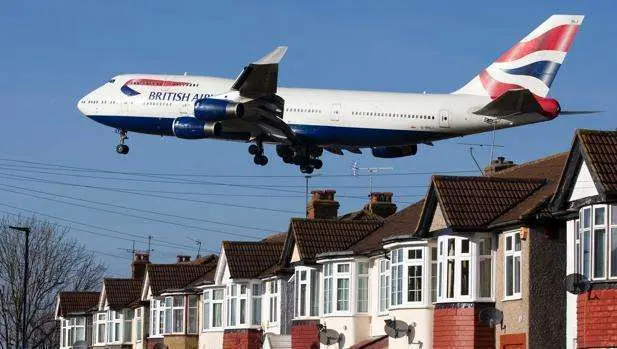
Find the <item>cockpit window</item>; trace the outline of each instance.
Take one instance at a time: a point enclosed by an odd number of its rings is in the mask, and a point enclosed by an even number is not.
[[[109,83],[114,83],[115,81],[115,79],[111,79],[110,81],[109,79]]]

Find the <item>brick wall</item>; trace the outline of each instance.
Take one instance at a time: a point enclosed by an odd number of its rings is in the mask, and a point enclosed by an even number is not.
[[[160,343],[161,345],[165,345],[163,343],[163,338],[147,338],[146,341],[146,348],[149,349],[154,349],[156,345]]]
[[[617,289],[592,289],[590,292],[579,295],[577,301],[577,336],[578,348],[617,347]]]
[[[444,303],[436,305],[434,312],[433,346],[435,349],[444,348],[452,349],[457,348],[481,349],[488,348],[493,349],[495,346],[495,330],[478,322],[478,313],[486,307],[492,307],[494,304],[472,303]]]
[[[292,343],[292,349],[320,349],[319,336],[319,329],[318,331],[319,320],[293,320],[291,329]]]
[[[255,329],[225,329],[223,336],[223,349],[258,349],[262,348],[262,331]]]

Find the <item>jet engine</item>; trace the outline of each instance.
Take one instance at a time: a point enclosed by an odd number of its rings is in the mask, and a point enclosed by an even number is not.
[[[219,121],[242,118],[244,114],[244,107],[242,104],[230,101],[218,99],[204,98],[195,101],[194,108],[194,116],[198,119],[207,122]]]
[[[415,155],[417,152],[417,145],[408,145],[404,146],[400,146],[396,147],[394,146],[384,147],[380,147],[372,148],[372,153],[374,157],[383,158],[395,158]]]
[[[178,117],[173,121],[172,128],[173,132],[176,137],[184,139],[201,139],[219,137],[222,130],[222,126],[220,122],[205,122],[192,117]]]

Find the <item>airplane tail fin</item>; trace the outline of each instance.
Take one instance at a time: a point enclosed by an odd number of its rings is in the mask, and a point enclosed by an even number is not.
[[[464,86],[452,93],[488,96],[494,99],[500,96],[506,91],[514,89],[527,89],[539,97],[546,97],[550,87],[584,19],[583,15],[553,15],[511,48],[504,53],[494,62]]]

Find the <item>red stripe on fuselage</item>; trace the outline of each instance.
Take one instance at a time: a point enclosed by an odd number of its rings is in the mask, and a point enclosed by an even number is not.
[[[165,80],[147,79],[131,79],[124,84],[127,85],[150,86],[187,86],[191,83],[185,82],[169,81]]]
[[[552,29],[529,41],[525,42],[519,42],[499,57],[496,62],[509,62],[523,57],[535,51],[548,50],[552,50],[566,52],[568,51],[579,28],[579,25],[562,25]]]

